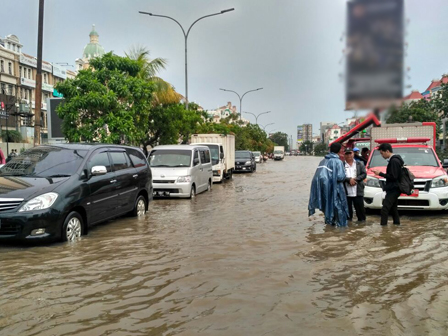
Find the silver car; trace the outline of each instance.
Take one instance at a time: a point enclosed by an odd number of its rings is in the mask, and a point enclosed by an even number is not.
[[[257,163],[261,163],[263,162],[262,155],[260,151],[255,151],[253,152],[252,152],[255,157],[255,162]]]
[[[168,145],[166,146],[157,146],[149,153],[148,160],[152,171],[153,185],[153,196],[158,197],[169,197],[192,198],[197,194],[202,192],[211,190],[213,175],[210,151],[207,146],[191,145]]]

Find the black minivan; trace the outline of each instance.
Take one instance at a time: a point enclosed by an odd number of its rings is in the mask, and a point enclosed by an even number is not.
[[[11,240],[39,241],[56,240],[75,240],[87,232],[90,226],[127,213],[136,216],[143,216],[146,212],[153,195],[151,170],[143,153],[140,149],[132,147],[106,144],[61,144],[34,147],[11,159],[7,164],[0,168],[0,241]]]

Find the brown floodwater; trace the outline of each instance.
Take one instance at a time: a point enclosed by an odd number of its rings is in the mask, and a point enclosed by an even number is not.
[[[308,218],[307,211],[310,182],[320,158],[310,157],[286,157],[284,161],[259,165],[256,174],[235,174],[233,180],[213,187],[212,192],[200,194],[193,200],[156,200],[151,203],[149,212],[144,219],[121,218],[96,227],[78,242],[30,247],[0,246],[0,335],[227,335],[408,335],[448,335],[448,217],[446,213],[409,213],[402,215],[402,226],[380,227],[378,213],[369,214],[366,225],[353,224],[343,229],[326,226],[320,214]]]

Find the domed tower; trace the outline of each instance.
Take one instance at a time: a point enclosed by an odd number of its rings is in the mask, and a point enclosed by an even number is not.
[[[104,55],[105,51],[103,47],[99,44],[99,35],[95,29],[95,25],[93,25],[92,30],[89,35],[90,37],[90,42],[84,47],[82,59],[78,59],[75,61],[77,69],[75,70],[80,70],[88,68],[90,59]]]

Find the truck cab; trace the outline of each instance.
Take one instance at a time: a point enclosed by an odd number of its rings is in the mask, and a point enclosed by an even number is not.
[[[398,205],[399,209],[415,210],[443,210],[448,209],[448,176],[432,146],[430,138],[413,137],[415,138],[399,138],[377,139],[376,144],[386,143],[390,143],[394,154],[400,155],[404,161],[406,166],[415,175],[414,186],[414,192],[410,196],[403,194],[398,198]],[[381,177],[375,176],[372,170],[376,169],[386,173],[387,161],[382,158],[377,145],[371,153],[366,167],[367,171],[366,187],[364,193],[365,208],[378,209],[382,208],[383,192],[383,188],[385,184],[385,179]]]

